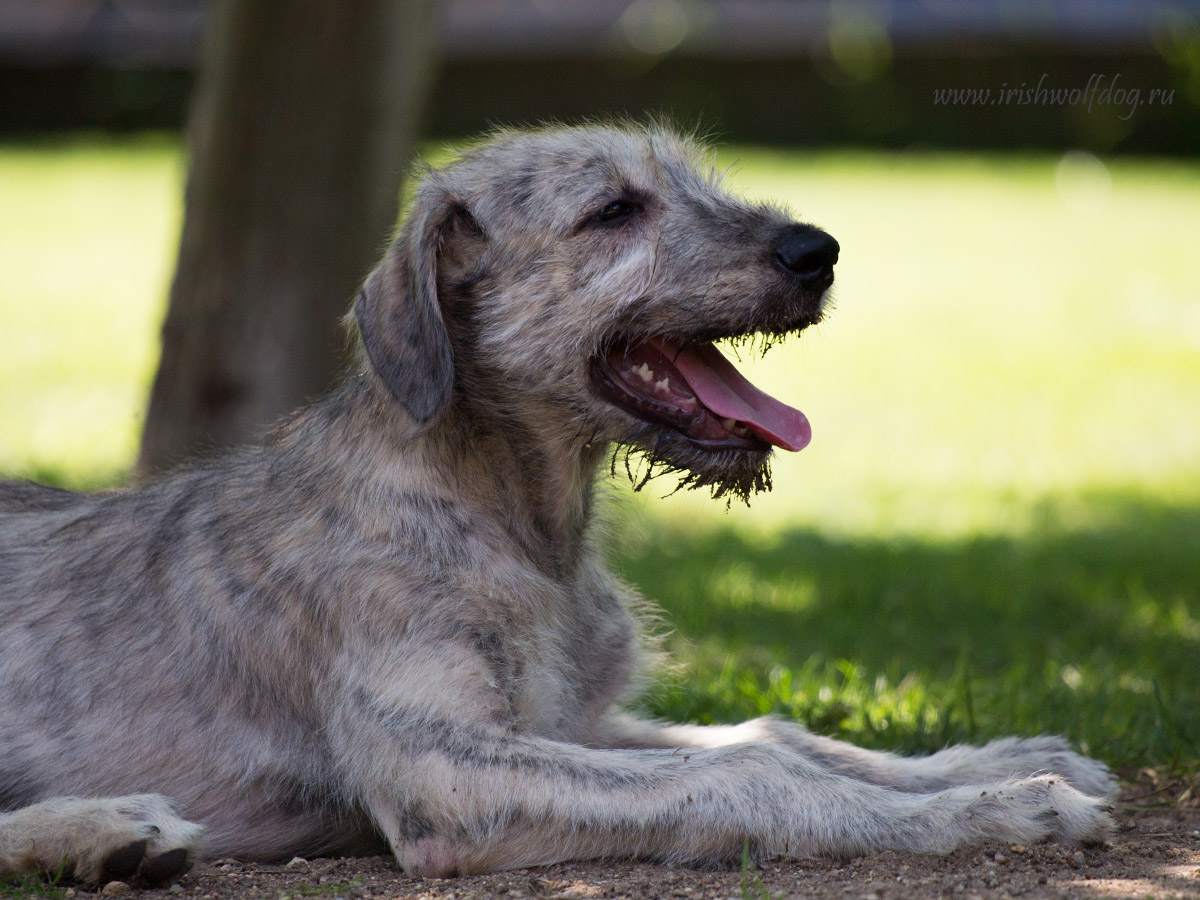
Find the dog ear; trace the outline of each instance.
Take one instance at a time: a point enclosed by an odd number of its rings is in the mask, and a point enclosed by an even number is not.
[[[371,273],[360,292],[354,310],[360,334],[371,364],[394,397],[422,432],[434,426],[449,406],[454,376],[453,353],[437,292],[437,267],[440,247],[460,208],[443,190],[427,184],[419,193],[403,229],[381,264]]]

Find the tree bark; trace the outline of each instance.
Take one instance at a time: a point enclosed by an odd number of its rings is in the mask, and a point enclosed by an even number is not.
[[[381,253],[397,217],[401,179],[408,165],[422,98],[426,92],[435,41],[435,0],[356,0],[352,3],[285,0],[221,0],[214,6],[189,127],[190,167],[179,256],[162,335],[163,352],[148,408],[138,467],[143,474],[219,446],[256,440],[278,418],[327,388],[345,363],[346,341],[339,325],[358,284]]]

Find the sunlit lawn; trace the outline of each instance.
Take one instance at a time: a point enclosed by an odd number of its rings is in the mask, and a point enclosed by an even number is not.
[[[134,458],[149,382],[158,358],[157,334],[169,281],[180,219],[181,163],[176,142],[164,140],[113,143],[91,140],[72,146],[29,148],[0,146],[0,472],[46,478],[74,486],[93,486],[117,480]]]
[[[814,424],[813,446],[774,464],[775,491],[742,510],[687,494],[660,501],[671,485],[655,482],[633,501],[622,487],[618,566],[665,607],[675,630],[667,641],[681,664],[646,701],[659,714],[702,720],[728,720],[768,711],[799,715],[822,730],[878,746],[924,750],[949,740],[1059,730],[1115,763],[1191,763],[1200,757],[1200,270],[1195,247],[1200,165],[1120,160],[1108,168],[1054,158],[816,155],[743,150],[723,154],[736,188],[782,202],[833,232],[843,244],[835,308],[825,325],[743,367],[761,385],[805,410]],[[180,163],[174,143],[137,141],[61,148],[0,148],[0,471],[82,487],[116,482],[132,460],[178,228]]]

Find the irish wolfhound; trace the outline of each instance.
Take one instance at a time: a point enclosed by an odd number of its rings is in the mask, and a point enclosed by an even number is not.
[[[680,470],[690,486],[741,497],[766,487],[772,446],[798,450],[810,439],[805,416],[751,386],[713,346],[713,339],[791,334],[820,319],[839,247],[825,232],[726,194],[698,147],[659,128],[590,127],[501,134],[423,177],[400,235],[365,284],[354,310],[362,349],[360,366],[334,393],[282,424],[262,446],[222,453],[137,489],[85,496],[24,484],[5,485],[0,527],[0,809],[0,868],[66,868],[85,881],[137,873],[150,882],[173,877],[197,852],[264,860],[388,845],[405,872],[440,876],[598,856],[709,862],[735,857],[747,839],[756,854],[859,854],[888,849],[940,853],[974,841],[1096,840],[1105,835],[1111,775],[1055,738],[1009,739],[913,759],[860,750],[773,718],[720,727],[664,726],[619,712],[639,665],[640,640],[630,592],[603,569],[593,520],[595,482],[616,447],[637,447],[650,467]]]

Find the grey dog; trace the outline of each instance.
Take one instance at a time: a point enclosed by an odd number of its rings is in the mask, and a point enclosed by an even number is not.
[[[0,487],[0,810],[0,871],[66,868],[83,881],[122,876],[169,880],[200,853],[260,860],[389,846],[406,873],[440,876],[603,856],[712,863],[738,856],[746,840],[757,855],[861,854],[888,849],[938,853],[984,839],[1100,841],[1114,782],[1103,765],[1073,753],[1060,738],[1007,739],[911,759],[861,750],[770,717],[735,726],[666,726],[620,712],[647,656],[631,592],[604,570],[593,513],[597,481],[617,448],[637,448],[651,471],[677,470],[687,485],[742,498],[766,487],[772,448],[800,449],[810,438],[804,415],[752,387],[713,346],[714,339],[787,335],[821,319],[839,247],[829,234],[726,192],[701,146],[656,125],[501,132],[422,178],[402,230],[361,291],[354,310],[360,364],[333,393],[281,424],[263,445],[224,452],[138,488],[84,496],[23,483]]]

